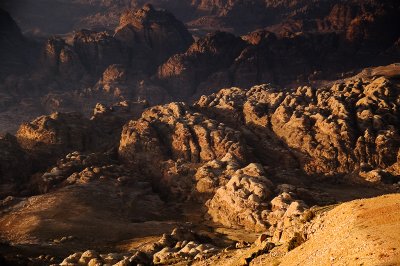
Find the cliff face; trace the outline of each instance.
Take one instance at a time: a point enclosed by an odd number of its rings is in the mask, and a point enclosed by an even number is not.
[[[120,24],[115,31],[115,38],[122,42],[130,48],[131,57],[131,65],[137,71],[150,72],[154,71],[155,67],[160,64],[172,55],[184,51],[192,44],[193,40],[192,36],[187,30],[183,23],[175,18],[172,14],[164,10],[156,10],[152,5],[148,4],[139,9],[127,11],[123,13],[120,19]]]
[[[181,99],[186,99],[196,93],[197,87],[201,82],[205,82],[210,75],[224,69],[228,68],[233,62],[245,45],[241,39],[231,34],[222,32],[216,32],[196,41],[185,53],[175,55],[170,58],[163,64],[158,69],[157,77],[160,81],[168,90],[170,94]]]

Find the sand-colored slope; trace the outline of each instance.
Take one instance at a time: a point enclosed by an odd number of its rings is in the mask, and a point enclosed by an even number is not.
[[[394,265],[400,265],[400,194],[393,194],[370,199],[357,200],[343,204],[330,211],[321,220],[320,228],[315,233],[307,242],[290,252],[282,258],[281,265]]]

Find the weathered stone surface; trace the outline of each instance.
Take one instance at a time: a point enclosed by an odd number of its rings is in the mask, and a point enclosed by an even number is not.
[[[212,199],[206,204],[208,208],[208,213],[216,223],[218,222],[230,227],[240,226],[244,226],[246,229],[258,231],[265,231],[268,227],[268,222],[261,217],[262,211],[267,209],[267,200],[271,195],[272,182],[264,176],[264,171],[261,165],[251,164],[246,167],[238,170],[232,175],[232,176],[225,186],[220,187],[215,193]]]
[[[190,46],[188,50],[184,53],[175,55],[168,59],[164,64],[159,67],[157,76],[159,80],[163,82],[170,94],[178,98],[183,98],[193,95],[196,91],[196,87],[202,82],[211,74],[215,72],[229,67],[245,45],[245,42],[231,34],[223,32],[217,32],[200,39]]]
[[[73,47],[69,46],[64,40],[58,37],[50,37],[47,41],[43,49],[41,60],[41,64],[45,70],[49,71],[48,75],[60,75],[63,79],[78,80],[86,73],[78,54],[76,52]]]
[[[215,159],[219,159],[229,152],[239,160],[245,160],[246,147],[240,135],[240,133],[213,120],[209,120],[204,115],[197,113],[190,107],[183,103],[173,103],[165,106],[158,106],[151,108],[143,113],[141,119],[129,122],[124,128],[121,139],[120,148],[120,155],[123,160],[134,163],[145,161],[150,162],[157,158],[161,161],[165,160],[169,158],[176,160],[181,159],[185,161],[194,163],[205,162]]]
[[[88,30],[82,30],[74,34],[73,47],[78,55],[83,65],[89,73],[100,75],[110,64],[127,64],[127,53],[122,44],[112,36],[105,32],[96,32]]]
[[[171,55],[185,51],[193,43],[193,38],[186,28],[183,23],[176,19],[172,14],[165,10],[156,10],[151,4],[145,4],[142,9],[134,10],[130,10],[123,13],[120,19],[120,24],[116,30],[114,37],[130,48],[131,63],[136,71],[146,72],[150,73],[156,69],[156,66],[165,61]]]
[[[89,133],[90,127],[89,120],[84,118],[80,113],[70,113],[66,114],[60,113],[55,113],[50,116],[42,116],[29,123],[23,124],[17,132],[17,137],[18,141],[23,148],[30,151],[38,151],[39,153],[56,154],[61,154],[69,149],[78,150],[83,150],[89,147],[91,141],[91,137]]]
[[[398,124],[397,114],[398,98],[396,84],[384,77],[372,79],[353,79],[346,82],[333,85],[330,89],[326,88],[313,89],[309,87],[301,87],[290,92],[274,89],[268,86],[255,86],[247,92],[236,88],[225,90],[207,97],[202,97],[196,104],[211,116],[231,124],[248,126],[255,135],[268,137],[273,141],[277,138],[281,139],[293,150],[301,151],[305,156],[295,155],[296,159],[307,173],[331,176],[342,174],[349,174],[364,169],[387,168],[396,163],[399,145],[399,136],[396,129]],[[286,156],[290,162],[292,156]]]

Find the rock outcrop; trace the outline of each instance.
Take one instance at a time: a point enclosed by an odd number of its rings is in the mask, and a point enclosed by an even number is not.
[[[229,67],[238,55],[245,45],[245,42],[231,34],[222,32],[216,32],[196,41],[185,53],[174,55],[159,67],[157,77],[165,86],[172,96],[183,99],[187,98],[195,93],[198,85],[202,82],[207,82],[207,78],[212,74],[219,71],[224,70]],[[222,80],[224,81],[227,83],[230,81]],[[222,83],[217,86],[223,86]]]
[[[94,151],[105,151],[117,146],[120,137],[122,126],[131,118],[139,117],[141,113],[146,107],[146,102],[121,102],[108,107],[101,104],[96,105],[93,116],[90,120],[79,113],[54,113],[48,116],[42,116],[30,122],[21,125],[16,135],[18,142],[22,148],[32,155],[36,161],[35,166],[39,169],[55,162],[59,156],[63,156],[70,152],[77,151],[87,152]],[[49,158],[43,161],[43,157]]]
[[[225,225],[229,227],[242,226],[249,230],[264,231],[268,228],[267,220],[261,215],[266,211],[268,206],[267,199],[271,197],[271,190],[273,186],[272,182],[264,176],[264,171],[260,165],[251,164],[246,167],[238,170],[232,175],[226,185],[219,188],[211,200],[206,204],[208,208],[208,213],[214,221]]]
[[[69,36],[52,37],[45,43],[38,66],[25,75],[8,75],[0,85],[0,108],[19,119],[19,112],[55,112],[21,125],[16,136],[6,135],[0,139],[0,253],[34,263],[70,265],[193,264],[226,258],[242,265],[251,265],[254,259],[272,252],[275,257],[294,249],[319,230],[319,214],[332,207],[319,206],[400,190],[399,80],[399,64],[368,69],[349,79],[344,78],[361,66],[396,60],[399,54],[398,12],[398,5],[393,1],[384,2],[352,0],[348,3],[333,1],[257,1],[196,1],[174,4],[189,7],[198,16],[207,15],[209,19],[192,22],[190,26],[205,25],[210,21],[237,30],[242,26],[231,20],[233,16],[247,14],[242,30],[250,23],[264,22],[267,27],[240,37],[219,31],[203,36],[202,27],[195,30],[195,42],[183,23],[166,10],[156,9],[151,4],[124,13],[112,36],[109,30],[80,30]],[[4,18],[8,26],[5,32],[6,40],[0,40],[0,58],[3,51],[20,52],[18,41],[25,42],[15,23],[0,12],[0,20]],[[126,1],[90,1],[95,5],[123,6]],[[197,99],[194,104],[168,101]],[[341,80],[332,83],[325,80],[339,75]],[[132,1],[130,5],[135,7],[141,1]],[[15,57],[17,66],[24,62]],[[259,232],[264,233],[252,244]],[[85,113],[71,112],[77,108]]]
[[[155,67],[159,65],[172,55],[178,53],[185,51],[193,42],[193,38],[182,22],[176,19],[172,14],[165,10],[157,10],[150,4],[145,4],[142,9],[134,10],[130,10],[123,13],[120,19],[120,25],[116,28],[114,37],[119,40],[129,48],[130,58],[130,64],[135,71],[151,73],[157,68]]]
[[[282,140],[294,151],[290,152],[302,166],[305,171],[309,174],[332,176],[357,172],[362,172],[377,168],[382,169],[390,168],[396,162],[399,147],[397,127],[397,84],[384,77],[368,79],[356,79],[334,85],[330,88],[313,89],[309,87],[300,87],[292,92],[275,90],[268,86],[257,86],[247,91],[236,89],[225,90],[207,97],[201,98],[197,105],[222,120],[230,123],[247,125],[254,130],[255,135],[266,136],[264,142],[273,141],[277,138]],[[298,150],[304,155],[295,155]]]
[[[90,126],[89,120],[84,118],[80,113],[71,113],[67,114],[59,113],[55,113],[50,116],[42,116],[29,123],[21,125],[17,133],[17,137],[18,141],[23,148],[30,151],[37,152],[50,155],[55,154],[59,155],[68,151],[68,149],[79,150],[85,150],[91,145]]]
[[[84,68],[77,52],[62,39],[58,37],[52,37],[47,40],[44,48],[41,60],[41,64],[44,69],[45,70],[49,71],[48,75],[58,75],[65,79],[68,79],[76,81],[80,79],[87,72]]]
[[[90,73],[100,75],[110,64],[128,64],[127,59],[128,54],[121,42],[112,36],[105,32],[96,32],[88,30],[81,30],[75,34],[73,45],[74,49],[79,56],[83,65]]]
[[[217,159],[222,159],[228,152],[240,162],[245,162],[249,151],[240,133],[216,121],[208,119],[204,115],[197,113],[189,106],[183,103],[174,103],[167,105],[150,108],[143,113],[141,118],[136,121],[131,121],[124,126],[119,147],[119,157],[129,166],[138,169],[151,177],[158,179],[158,183],[163,184],[173,190],[172,194],[176,193],[187,197],[190,193],[193,181],[191,176],[192,168],[196,169],[198,164]]]

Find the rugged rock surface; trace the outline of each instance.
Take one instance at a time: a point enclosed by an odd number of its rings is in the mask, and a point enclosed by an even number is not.
[[[145,102],[132,103],[123,102],[107,107],[98,103],[90,120],[76,113],[56,113],[50,116],[44,116],[21,126],[16,139],[7,137],[0,142],[6,152],[1,155],[1,169],[10,173],[11,187],[16,184],[19,164],[8,164],[9,159],[17,158],[22,163],[33,163],[34,167],[20,186],[25,192],[19,191],[15,196],[36,195],[24,198],[6,197],[0,203],[0,232],[2,239],[13,246],[0,247],[13,260],[16,246],[24,255],[27,245],[38,247],[31,260],[39,262],[76,263],[102,263],[111,261],[123,265],[133,262],[162,264],[169,263],[198,263],[233,253],[232,257],[247,263],[276,249],[283,255],[309,238],[313,218],[325,208],[309,206],[331,204],[337,201],[396,191],[399,187],[398,135],[398,76],[395,64],[387,67],[366,70],[353,78],[320,88],[302,87],[290,90],[266,85],[255,86],[248,90],[237,88],[223,89],[217,93],[201,97],[195,104],[173,103],[148,108]],[[122,82],[127,78],[123,70],[116,66],[108,70],[103,79],[106,83]],[[167,235],[173,227],[188,225],[193,231],[179,230]],[[256,244],[249,245],[255,240],[254,232],[264,232]],[[2,187],[4,196],[10,195],[9,189]],[[41,249],[50,256],[40,255]],[[34,158],[25,157],[27,152]]]
[[[164,10],[157,10],[150,4],[145,4],[142,9],[134,10],[130,10],[123,13],[120,19],[120,24],[115,31],[115,38],[119,40],[130,48],[131,64],[134,70],[147,73],[151,73],[155,70],[157,65],[159,65],[172,55],[178,53],[185,51],[192,43],[193,39],[191,35],[187,30],[183,23],[178,20],[170,13]]]
[[[219,222],[227,226],[232,227],[238,225],[242,225],[248,229],[251,229],[257,231],[265,231],[267,228],[267,221],[262,218],[262,211],[266,209],[267,205],[266,201],[271,195],[271,190],[273,187],[273,183],[264,176],[263,177],[264,171],[260,165],[251,164],[246,167],[238,170],[231,177],[225,186],[221,186],[215,193],[213,197],[207,204],[208,212],[215,222]]]
[[[85,118],[81,113],[54,113],[48,116],[42,116],[29,123],[25,123],[21,125],[16,135],[18,142],[24,150],[28,151],[36,160],[36,170],[47,166],[58,158],[72,151],[104,151],[116,147],[124,123],[133,117],[138,117],[147,105],[143,102],[122,102],[109,107],[99,104],[95,108],[93,118]],[[43,156],[45,157],[50,156],[49,161],[42,161]]]
[[[99,74],[103,72],[109,65],[114,64],[119,64],[128,63],[126,60],[127,54],[124,50],[124,48],[120,42],[105,32],[97,32],[86,30],[81,30],[75,34],[74,39],[73,45],[74,49],[79,56],[82,63],[88,71],[95,74]]]
[[[157,77],[167,88],[170,94],[178,98],[184,99],[194,94],[198,85],[202,82],[206,82],[209,75],[218,71],[228,68],[239,54],[245,43],[240,39],[231,34],[222,32],[216,32],[196,41],[185,53],[173,56],[169,60],[159,67]],[[222,83],[217,86],[223,86]],[[223,80],[223,82],[230,82]]]
[[[27,123],[21,126],[17,133],[17,137],[20,144],[24,149],[41,153],[54,154],[61,154],[69,150],[67,149],[84,150],[91,145],[91,137],[89,134],[90,127],[88,119],[84,119],[82,115],[78,113],[72,113],[66,114],[60,113],[56,113],[50,116],[43,116],[38,118],[30,123]]]
[[[67,79],[79,80],[85,72],[78,54],[76,52],[72,47],[66,44],[65,40],[58,37],[52,37],[47,40],[43,53],[41,61],[42,66],[50,72],[49,74],[55,74]]]
[[[273,134],[272,139],[277,138],[281,139],[292,149],[292,153],[308,174],[314,174],[330,176],[367,171],[378,168],[385,169],[397,162],[398,145],[397,118],[397,84],[395,80],[391,81],[384,77],[380,77],[369,80],[357,79],[334,85],[328,89],[321,88],[316,90],[308,87],[300,87],[292,92],[278,91],[268,86],[255,87],[247,91],[236,89],[225,90],[207,97],[201,98],[197,105],[231,123],[241,123],[256,128],[255,133],[260,136],[267,136]],[[234,117],[238,117],[237,121],[231,121]],[[299,150],[303,155],[295,154]],[[268,142],[267,137],[263,142]]]
[[[83,252],[78,252],[71,255],[64,259],[60,264],[61,265],[81,264],[88,265],[102,264],[125,265],[140,264],[148,265],[152,263],[155,265],[160,265],[173,264],[184,261],[203,260],[211,256],[220,251],[217,247],[205,241],[204,237],[189,229],[181,227],[174,228],[170,234],[164,234],[159,240],[147,245],[150,248],[140,248],[124,253],[116,253],[100,254],[94,250],[87,250]]]
[[[247,147],[240,133],[216,121],[207,119],[204,115],[197,113],[189,106],[183,103],[173,103],[168,105],[153,107],[143,113],[141,118],[136,121],[131,121],[124,126],[119,147],[119,156],[129,167],[136,168],[145,174],[156,179],[158,184],[164,184],[174,194],[185,197],[189,196],[192,189],[193,180],[192,175],[196,165],[216,159],[222,159],[227,153],[240,162],[244,162],[247,158]]]
[[[110,31],[78,30],[72,34],[50,38],[43,46],[41,59],[24,75],[8,76],[0,90],[7,93],[5,100],[0,103],[6,111],[23,105],[10,96],[44,97],[38,105],[49,113],[56,111],[87,111],[84,102],[94,102],[90,109],[98,102],[110,103],[119,101],[136,99],[147,100],[150,105],[165,103],[175,100],[192,100],[203,94],[207,95],[221,88],[235,86],[249,88],[257,84],[270,83],[289,86],[312,83],[317,86],[326,79],[336,79],[350,76],[355,69],[367,66],[392,63],[399,59],[398,39],[399,31],[394,25],[398,25],[398,4],[392,1],[381,3],[374,1],[363,3],[356,0],[346,4],[340,2],[318,3],[307,1],[297,1],[291,4],[285,1],[264,2],[250,1],[247,6],[238,1],[219,2],[211,1],[174,4],[168,1],[161,3],[153,1],[156,6],[182,7],[200,15],[227,17],[233,14],[267,10],[271,21],[264,21],[262,25],[268,29],[258,30],[240,38],[227,33],[218,32],[198,38],[195,43],[185,26],[170,13],[147,4],[139,9],[139,2],[127,3],[123,1],[114,4],[107,1],[92,1],[88,6],[128,6],[132,9],[122,14],[118,28],[112,26]],[[11,51],[25,55],[28,50],[20,45],[21,33],[17,32],[12,36],[14,44]],[[114,75],[122,74],[121,79],[108,79]],[[15,24],[6,30],[15,29]],[[31,55],[39,53],[37,48]],[[87,2],[79,2],[86,6]],[[7,57],[11,53],[3,53]],[[255,14],[252,18],[258,19]]]

